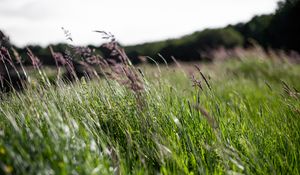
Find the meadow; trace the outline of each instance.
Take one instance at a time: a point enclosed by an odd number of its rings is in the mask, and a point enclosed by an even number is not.
[[[92,81],[81,79],[70,85],[58,80],[55,86],[42,78],[44,83],[32,83],[22,92],[12,92],[1,96],[0,109],[0,174],[102,174],[229,174],[233,175],[248,174],[300,174],[300,92],[300,65],[285,59],[273,59],[258,55],[254,55],[210,63],[181,64],[163,65],[145,65],[139,66],[141,81],[143,88],[137,91],[112,79],[99,78]]]

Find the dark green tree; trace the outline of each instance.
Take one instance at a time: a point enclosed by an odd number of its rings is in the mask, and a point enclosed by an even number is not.
[[[245,43],[244,44],[245,47],[248,47],[252,45],[253,44],[252,42],[253,40],[261,45],[266,48],[267,48],[269,44],[266,34],[268,30],[273,17],[273,15],[271,14],[269,15],[262,15],[253,17],[249,22],[245,23],[240,23],[234,26],[233,27],[239,32],[243,35]]]
[[[290,50],[294,50],[300,52],[300,19],[299,21],[300,13],[300,1],[298,0],[286,0],[278,3],[278,8],[275,15],[272,20],[266,34],[267,39],[272,47],[278,49]]]

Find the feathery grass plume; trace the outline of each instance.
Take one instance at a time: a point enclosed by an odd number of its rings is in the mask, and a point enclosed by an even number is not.
[[[84,47],[73,46],[72,44],[68,44],[68,46],[65,51],[62,57],[58,55],[57,54],[57,59],[59,59],[61,64],[65,67],[67,71],[65,75],[64,76],[67,80],[72,82],[77,81],[81,78],[84,77],[90,79],[93,71],[90,71],[91,68],[85,63],[82,61],[84,61],[82,57],[87,55],[88,53],[89,55],[89,49]],[[70,31],[66,29],[63,27],[61,27],[67,40],[71,41],[73,44],[73,39]]]
[[[285,81],[281,80],[281,82],[283,85],[283,89],[285,93],[291,97],[295,98],[296,99],[300,99],[300,94],[298,90],[297,90],[294,86],[292,90],[290,87]]]
[[[0,68],[0,77],[1,85],[1,89],[4,89],[5,87],[5,83],[9,81],[10,84],[12,84],[12,81],[9,75],[9,71],[7,67],[5,56],[3,54],[5,50],[4,51],[4,47],[1,47],[0,50],[1,48],[0,53],[0,61],[1,59]],[[6,79],[7,77],[8,79],[8,80]]]
[[[219,128],[218,123],[209,113],[206,109],[202,107],[198,104],[193,106],[195,107],[194,108],[200,112],[206,119],[208,123],[208,124],[212,127],[210,128],[217,129]]]
[[[158,55],[163,61],[167,68],[168,68],[168,64],[165,58],[159,53],[158,54]]]
[[[66,61],[61,53],[54,52],[52,47],[51,46],[49,47],[50,51],[51,54],[53,59],[54,59],[57,70],[57,79],[60,79],[61,69],[60,70],[60,65],[65,65],[66,63]]]
[[[26,50],[27,50],[27,54],[29,57],[31,61],[31,63],[35,70],[39,73],[41,80],[42,85],[46,87],[50,87],[51,85],[49,78],[43,69],[41,69],[42,65],[42,64],[39,58],[36,56],[34,54],[31,50],[31,49],[27,47]]]
[[[17,72],[18,72],[16,67],[15,66],[12,58],[8,50],[4,47],[2,47],[0,53],[1,51],[1,55],[3,60],[3,64],[4,64],[8,63],[11,68],[15,70]]]
[[[5,91],[7,92],[13,90],[22,90],[25,86],[26,80],[27,82],[27,78],[26,74],[22,73],[20,73],[18,68],[16,67],[15,62],[11,56],[9,52],[5,47],[1,47],[0,50],[0,61],[1,59],[0,66],[0,71],[1,91]]]
[[[195,86],[199,87],[203,92],[203,88],[200,80],[197,80],[193,74],[191,77],[193,84],[194,88]]]
[[[201,76],[204,80],[206,84],[209,89],[210,91],[211,89],[211,87],[208,81],[204,75],[201,71],[199,66],[198,65],[194,65],[199,72]]]
[[[270,91],[274,91],[273,90],[270,84],[266,81],[264,81],[266,85],[269,89]]]
[[[61,65],[66,65],[67,63],[66,59],[63,57],[63,54],[56,52],[55,53],[51,45],[50,47],[49,47],[49,48],[52,56],[54,60],[57,67]]]
[[[100,69],[103,69],[103,67],[107,67],[107,64],[105,63],[100,55],[95,55],[93,50],[87,47],[75,46],[69,45],[64,54],[57,52],[54,51],[52,47],[50,47],[50,51],[52,56],[55,61],[56,66],[58,71],[58,74],[60,74],[60,68],[61,66],[65,67],[66,71],[67,71],[64,77],[71,81],[75,81],[78,80],[83,77],[88,78],[86,79],[91,79],[95,77],[98,77],[98,74],[94,68],[94,66],[100,66]]]
[[[135,92],[139,92],[144,90],[144,86],[142,78],[139,76],[138,72],[132,64],[126,53],[124,49],[120,47],[116,40],[114,35],[109,32],[101,31],[93,31],[103,35],[102,39],[106,39],[110,41],[100,46],[105,49],[106,55],[106,59],[112,71],[111,77],[115,79],[120,83],[125,85]]]
[[[69,41],[73,42],[73,38],[72,37],[71,32],[63,27],[60,28],[62,29],[67,40],[71,40]]]
[[[73,62],[74,62],[72,58],[71,53],[70,51],[66,49],[65,54],[59,53],[60,52],[55,52],[51,46],[50,49],[50,50],[52,57],[55,61],[58,73],[58,77],[60,73],[60,66],[64,66],[67,72],[66,71],[65,78],[69,81],[76,81],[78,80],[78,76],[77,76]]]
[[[25,70],[24,66],[23,65],[22,58],[19,54],[17,50],[13,47],[11,47],[11,49],[14,55],[16,61],[16,65],[17,64],[21,67],[22,71],[21,73],[24,74],[24,75],[28,82],[29,80],[30,82],[30,77],[28,76],[26,71]]]
[[[50,50],[52,57],[55,61],[58,77],[60,74],[60,68],[61,66],[65,67],[66,71],[64,78],[67,78],[67,80],[72,81],[76,81],[83,77],[90,79],[94,77],[94,76],[98,76],[97,74],[91,65],[95,64],[99,64],[99,57],[97,56],[92,55],[92,50],[86,47],[78,47],[70,45],[69,46],[71,50],[67,49],[66,50],[64,54],[57,52],[54,51],[52,47],[50,47]]]
[[[171,58],[176,65],[177,67],[182,69],[182,68],[180,64],[173,55],[172,57],[171,55]]]
[[[41,65],[41,63],[38,57],[34,55],[34,54],[31,50],[31,49],[27,47],[26,50],[27,50],[27,54],[29,57],[31,61],[32,66],[36,69],[39,69]]]

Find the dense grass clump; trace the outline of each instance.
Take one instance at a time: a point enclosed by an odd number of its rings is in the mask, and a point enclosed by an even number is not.
[[[41,86],[37,84],[30,86],[23,93],[13,93],[1,97],[0,108],[0,174],[299,174],[300,166],[299,160],[300,140],[300,96],[298,91],[300,87],[300,69],[299,65],[260,59],[246,59],[200,66],[201,73],[194,69],[194,82],[186,73],[186,68],[162,67],[158,69],[147,66],[141,68],[144,72],[144,91],[135,92],[114,81],[101,79],[91,82],[87,82],[83,79],[78,83],[67,85],[60,83],[56,86]]]

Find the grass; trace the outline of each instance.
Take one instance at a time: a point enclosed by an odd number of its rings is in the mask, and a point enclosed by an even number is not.
[[[80,83],[68,85],[60,83],[58,87],[34,85],[22,93],[15,93],[2,97],[0,104],[0,174],[185,174],[300,174],[300,133],[300,99],[298,90],[300,89],[300,66],[286,62],[254,58],[248,58],[241,60],[231,60],[226,62],[201,65],[201,70],[211,87],[211,91],[197,70],[187,65],[187,69],[194,70],[195,79],[200,80],[202,88],[194,86],[188,75],[183,73],[186,69],[180,69],[173,66],[156,68],[148,66],[140,68],[144,71],[145,91],[142,93],[135,93],[114,81],[97,80],[92,82],[87,82],[82,79]]]

